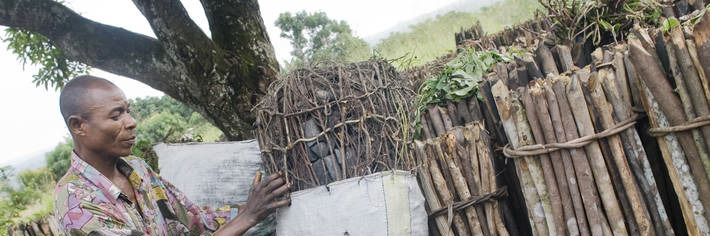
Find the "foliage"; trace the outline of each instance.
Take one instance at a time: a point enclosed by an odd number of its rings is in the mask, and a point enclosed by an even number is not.
[[[0,167],[0,232],[7,232],[8,227],[13,226],[21,217],[21,213],[29,208],[28,206],[35,204],[41,199],[43,194],[52,193],[51,189],[53,185],[53,181],[45,182],[46,178],[52,176],[48,169],[40,171],[22,172],[26,179],[28,186],[21,183],[17,184],[12,183],[14,175],[11,166]],[[26,220],[32,217],[25,217]],[[35,214],[29,214],[33,217]]]
[[[590,40],[595,45],[599,45],[605,43],[602,39],[609,38],[604,36],[610,35],[613,40],[617,40],[625,36],[620,32],[625,32],[629,29],[636,23],[644,25],[658,25],[661,14],[660,6],[658,2],[651,0],[600,1],[570,0],[538,0],[547,12],[542,14],[548,15],[547,19],[553,24],[553,31],[560,41],[565,42],[575,42],[580,37],[585,40]]]
[[[483,75],[489,71],[492,66],[499,62],[506,62],[512,60],[515,56],[523,53],[519,50],[512,50],[508,53],[500,53],[493,51],[477,51],[470,49],[459,55],[453,60],[447,63],[440,75],[427,79],[421,86],[418,92],[418,100],[417,109],[415,115],[415,128],[418,134],[421,126],[420,122],[421,112],[428,104],[438,104],[447,100],[456,101],[473,96],[474,94],[478,95],[477,92],[478,83],[483,80]]]
[[[449,12],[410,26],[408,32],[397,32],[378,42],[374,48],[378,55],[389,60],[396,59],[393,64],[400,69],[424,64],[456,49],[454,34],[462,29],[472,28],[476,21],[480,22],[486,32],[497,32],[505,28],[532,18],[534,11],[540,7],[535,0],[505,0],[493,5],[468,12]]]
[[[71,163],[71,158],[73,147],[73,142],[71,138],[65,138],[65,142],[60,142],[52,151],[46,154],[45,158],[46,162],[46,166],[52,174],[54,180],[59,180],[66,172],[68,170]]]
[[[55,181],[52,172],[46,167],[36,169],[32,170],[27,170],[21,171],[18,175],[20,182],[23,186],[29,187],[33,187],[33,188],[50,184]]]
[[[290,40],[293,47],[291,54],[293,58],[286,66],[286,70],[288,70],[305,65],[323,63],[331,61],[339,61],[352,62],[366,59],[371,56],[371,51],[369,45],[363,40],[353,35],[350,26],[344,21],[340,21],[329,19],[325,13],[321,12],[309,13],[302,11],[294,14],[290,12],[281,13],[275,23],[275,25],[282,30],[280,36]]]
[[[67,80],[79,75],[88,73],[90,67],[82,63],[71,60],[66,56],[62,50],[52,45],[49,39],[39,34],[24,30],[13,28],[9,28],[5,30],[5,36],[2,40],[8,44],[8,49],[18,56],[18,60],[22,63],[24,68],[27,64],[36,65],[40,65],[38,72],[33,77],[33,81],[36,86],[44,86],[47,90],[51,87],[57,89],[62,88]]]

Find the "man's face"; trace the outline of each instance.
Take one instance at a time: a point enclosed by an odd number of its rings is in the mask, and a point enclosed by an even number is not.
[[[106,85],[100,85],[90,89],[86,97],[85,109],[87,117],[85,130],[86,134],[83,138],[83,142],[86,147],[96,153],[111,157],[120,157],[130,155],[130,150],[135,141],[135,131],[136,123],[134,119],[130,114],[129,105],[122,91],[114,86]]]

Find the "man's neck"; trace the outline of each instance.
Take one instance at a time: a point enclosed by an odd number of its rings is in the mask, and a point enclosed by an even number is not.
[[[74,152],[83,160],[93,167],[98,171],[109,179],[113,179],[118,172],[118,169],[116,168],[116,164],[119,157],[107,157],[76,145],[75,146]]]

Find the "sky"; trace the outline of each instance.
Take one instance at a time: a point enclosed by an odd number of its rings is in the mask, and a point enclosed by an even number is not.
[[[12,53],[6,50],[7,44],[0,41],[0,73],[2,80],[0,87],[0,125],[4,126],[0,138],[0,147],[3,153],[0,157],[0,165],[22,163],[22,157],[40,155],[51,150],[69,135],[59,112],[58,101],[59,93],[52,88],[36,87],[32,81],[32,76],[38,68],[30,65],[24,67]],[[462,0],[361,0],[357,1],[333,0],[259,0],[261,13],[279,62],[287,61],[291,49],[288,40],[279,37],[280,30],[273,25],[281,12],[294,12],[305,10],[309,12],[323,11],[332,19],[347,21],[356,35],[365,38],[387,30],[401,23]],[[65,0],[66,5],[86,18],[102,23],[121,27],[134,32],[154,37],[149,25],[131,1],[99,0]],[[105,72],[94,68],[90,74],[108,79],[124,90],[128,98],[151,96],[161,96],[162,92],[153,89],[137,81]],[[182,0],[183,4],[194,21],[209,35],[207,21],[198,0]],[[0,27],[3,32],[5,28]]]

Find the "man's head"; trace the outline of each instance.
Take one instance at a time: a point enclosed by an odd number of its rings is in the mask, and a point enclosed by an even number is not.
[[[108,80],[91,76],[85,75],[74,78],[67,83],[60,94],[60,110],[67,126],[75,142],[75,151],[90,152],[105,157],[114,158],[128,155],[135,139],[135,132],[136,122],[129,113],[129,105],[122,91]]]

